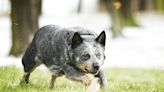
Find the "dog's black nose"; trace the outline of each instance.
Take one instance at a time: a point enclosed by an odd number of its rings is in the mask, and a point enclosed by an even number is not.
[[[96,63],[95,64],[94,62],[93,67],[95,70],[99,70],[100,68],[100,64]]]

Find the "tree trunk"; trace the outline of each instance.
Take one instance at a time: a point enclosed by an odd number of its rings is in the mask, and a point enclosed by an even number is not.
[[[82,8],[82,0],[79,0],[78,4],[77,13],[80,13]]]
[[[164,13],[164,0],[156,0],[156,8],[157,12],[162,13]]]
[[[116,0],[108,0],[107,4],[109,4],[107,6],[109,7],[107,8],[110,15],[112,21],[112,25],[111,28],[110,28],[114,38],[120,35],[122,35],[122,31],[123,25],[122,16],[121,18],[120,14],[121,16],[120,9],[116,9],[114,5],[115,1]]]
[[[38,0],[37,4],[38,2],[37,6],[39,7],[37,8],[38,10],[37,9],[39,17],[42,13],[42,0]]]
[[[139,6],[140,0],[131,0],[131,2],[130,7],[132,12],[134,13],[138,13],[139,11]]]
[[[146,7],[146,0],[138,0],[140,1],[139,6],[140,4],[140,11],[144,11],[146,9],[145,5]],[[157,0],[157,1],[158,1],[159,0]]]
[[[31,19],[30,21],[32,29],[33,30],[28,30],[30,31],[30,35],[34,36],[32,35],[37,31],[38,27],[38,20],[41,13],[41,0],[29,0],[30,4],[30,13],[31,11],[30,15]]]
[[[38,26],[38,15],[36,14],[37,9],[36,8],[37,6],[35,2],[36,1],[38,0],[11,0],[11,16],[12,26],[11,24],[12,32],[12,46],[9,54],[11,55],[18,56],[22,54],[25,50],[28,44],[29,44],[29,40],[30,34],[35,32],[37,30]]]
[[[121,14],[124,26],[138,26],[138,24],[137,24],[135,19],[133,15],[133,12],[131,10],[130,5],[132,1],[133,0],[121,0],[122,6],[120,9],[121,10]]]
[[[152,11],[154,7],[153,6],[153,0],[146,0],[146,9],[148,12]]]
[[[137,26],[137,24],[133,15],[133,13],[130,8],[131,0],[101,0],[101,3],[104,2],[104,4],[107,8],[107,10],[110,15],[112,22],[111,31],[113,35],[113,37],[118,37],[116,36],[122,35],[122,31],[123,27],[128,26]]]

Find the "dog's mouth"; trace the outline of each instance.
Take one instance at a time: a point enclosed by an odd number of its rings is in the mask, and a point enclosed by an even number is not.
[[[86,73],[97,74],[99,70],[89,71],[86,67],[84,70]]]
[[[90,72],[93,74],[96,75],[99,71],[98,69],[97,71]]]

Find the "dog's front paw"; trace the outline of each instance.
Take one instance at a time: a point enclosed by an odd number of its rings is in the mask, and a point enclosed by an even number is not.
[[[103,71],[101,71],[103,70],[99,71],[99,73],[94,76],[100,79],[100,83],[102,87],[107,87],[108,83],[107,84],[107,80],[105,76]]]
[[[87,91],[85,92],[98,92],[100,89],[100,79],[98,78],[94,78],[91,83],[87,89]]]

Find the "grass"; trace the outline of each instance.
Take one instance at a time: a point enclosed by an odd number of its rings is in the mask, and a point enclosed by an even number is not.
[[[19,83],[23,73],[23,70],[19,68],[11,67],[0,67],[0,92],[85,92],[86,88],[83,84],[75,82],[70,81],[66,79],[63,77],[59,78],[56,82],[56,85],[55,90],[53,90],[49,89],[49,83],[51,75],[50,74],[47,70],[45,71],[43,71],[35,70],[32,74],[30,78],[30,83],[21,85]],[[107,89],[102,89],[101,92],[164,92],[164,72],[163,70],[151,69],[136,69],[128,68],[130,69],[120,68],[112,68],[110,69],[106,69],[106,73],[109,84],[109,87],[105,88]]]

